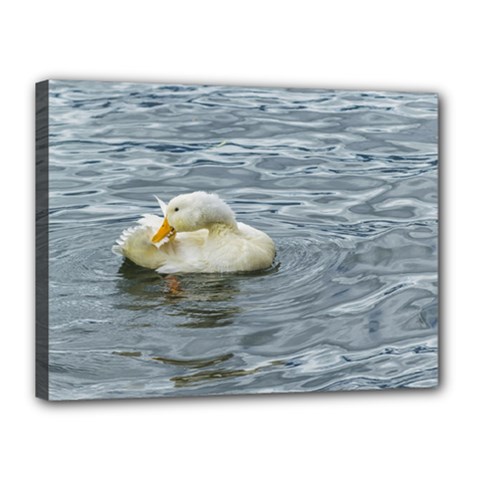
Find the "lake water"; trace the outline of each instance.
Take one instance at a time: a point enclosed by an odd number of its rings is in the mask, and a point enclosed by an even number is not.
[[[122,83],[75,81],[50,81],[49,219],[50,399],[80,399],[295,392],[430,387],[437,385],[437,287],[437,161],[437,96],[433,94]],[[160,213],[154,194],[166,201],[179,194],[198,190],[214,191],[232,207],[239,220],[267,232],[277,244],[277,257],[269,270],[245,274],[195,274],[161,275],[124,261],[110,250],[123,229],[133,225],[142,213]]]

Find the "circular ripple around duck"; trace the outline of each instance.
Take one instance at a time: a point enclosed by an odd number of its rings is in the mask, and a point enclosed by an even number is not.
[[[249,302],[253,307],[256,316],[262,312],[266,316],[290,320],[304,316],[309,312],[315,312],[315,304],[321,304],[323,290],[327,288],[333,274],[346,256],[348,249],[339,241],[313,238],[309,239],[303,238],[293,239],[289,238],[277,241],[277,254],[274,266],[254,284],[255,291],[248,292]]]
[[[61,236],[56,233],[50,235],[50,244],[49,255],[51,272],[55,272],[54,278],[61,278],[63,286],[70,285],[78,285],[84,282],[99,282],[106,281],[111,282],[117,275],[115,267],[115,257],[111,251],[111,232],[104,231],[100,228],[77,227],[64,230]]]

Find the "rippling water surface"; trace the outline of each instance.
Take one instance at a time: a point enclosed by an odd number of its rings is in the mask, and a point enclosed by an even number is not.
[[[54,81],[50,83],[50,398],[55,399],[111,398],[364,389],[436,386],[437,380],[437,98],[434,94],[140,84],[127,83]],[[111,247],[123,229],[132,225],[142,213],[159,213],[154,194],[166,201],[176,195],[197,190],[215,191],[235,210],[238,220],[268,232],[278,247],[274,265],[266,271],[244,274],[196,274],[160,275],[125,261],[111,253]]]

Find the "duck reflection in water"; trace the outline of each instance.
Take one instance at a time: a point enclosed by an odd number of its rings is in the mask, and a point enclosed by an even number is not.
[[[242,308],[234,301],[240,292],[239,285],[242,277],[231,274],[174,274],[162,275],[150,270],[138,266],[126,259],[119,269],[117,287],[123,294],[116,308],[134,311],[145,311],[158,310],[166,316],[179,318],[183,320],[176,326],[187,328],[208,328],[225,326],[233,323],[233,318],[240,313]]]

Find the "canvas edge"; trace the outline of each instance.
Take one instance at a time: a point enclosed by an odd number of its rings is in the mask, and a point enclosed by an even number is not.
[[[48,348],[49,335],[48,306],[49,279],[48,268],[48,172],[49,101],[49,80],[36,83],[35,88],[35,396],[45,400],[49,400],[49,355]]]

